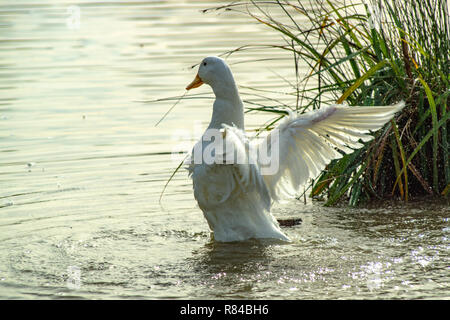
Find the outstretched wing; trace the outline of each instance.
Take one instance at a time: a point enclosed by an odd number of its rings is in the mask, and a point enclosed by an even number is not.
[[[257,145],[259,162],[265,149],[270,153],[270,167],[275,166],[277,170],[268,174],[264,172],[264,165],[261,170],[272,199],[277,200],[294,195],[300,186],[305,184],[309,178],[316,178],[330,161],[342,157],[338,150],[348,154],[363,146],[358,140],[366,142],[374,138],[368,133],[379,129],[393,117],[395,113],[404,107],[403,101],[396,105],[388,106],[359,106],[351,107],[340,105],[331,105],[297,116],[291,113],[286,120],[262,141]]]

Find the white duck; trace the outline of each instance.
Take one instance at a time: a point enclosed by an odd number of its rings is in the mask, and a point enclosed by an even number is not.
[[[363,107],[351,107],[339,105],[332,105],[299,115],[291,114],[287,119],[260,142],[248,141],[245,136],[243,104],[240,98],[231,70],[223,59],[216,57],[207,57],[201,63],[197,74],[193,82],[187,86],[187,90],[198,87],[204,83],[211,85],[216,98],[213,105],[212,119],[202,139],[195,145],[188,169],[193,181],[194,195],[207,221],[216,241],[228,242],[245,240],[252,238],[273,238],[289,241],[288,237],[281,231],[278,223],[269,211],[273,202],[295,195],[301,185],[305,184],[309,178],[316,178],[329,162],[342,156],[336,149],[349,153],[363,146],[358,140],[367,141],[373,138],[368,132],[381,128],[395,113],[403,108],[404,102],[391,106]],[[201,157],[194,161],[196,152],[206,150],[212,144],[221,137],[226,145],[224,152],[214,149],[211,154],[215,160],[211,163]],[[270,151],[269,164],[264,163],[261,154],[265,147]],[[268,166],[277,170],[267,173],[262,172]],[[220,132],[221,136],[210,139],[214,132]],[[229,150],[232,150],[234,161],[229,161]],[[235,161],[240,158],[248,161]],[[256,154],[249,151],[256,150]]]

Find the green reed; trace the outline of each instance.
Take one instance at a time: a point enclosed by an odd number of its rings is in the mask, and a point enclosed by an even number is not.
[[[448,104],[450,92],[450,27],[448,7],[445,0],[377,0],[364,2],[335,0],[302,1],[261,1],[235,2],[217,9],[240,11],[279,33],[283,42],[264,48],[268,50],[285,50],[292,54],[297,77],[296,89],[291,93],[296,96],[296,106],[279,103],[274,106],[252,105],[247,110],[252,111],[277,113],[277,117],[261,129],[270,130],[276,122],[283,118],[287,108],[296,109],[298,113],[330,103],[346,103],[350,105],[386,105],[405,100],[407,107],[376,134],[375,138],[363,148],[332,162],[322,174],[309,186],[313,197],[327,197],[326,205],[332,205],[345,197],[352,206],[364,200],[399,196],[406,201],[411,197],[427,195],[447,195],[449,191],[450,177],[448,130]],[[298,71],[300,63],[309,66],[308,76],[300,78]],[[229,52],[228,54],[259,48],[250,46],[245,46]],[[273,18],[272,10],[278,10],[277,19]],[[301,23],[306,17],[308,24]]]

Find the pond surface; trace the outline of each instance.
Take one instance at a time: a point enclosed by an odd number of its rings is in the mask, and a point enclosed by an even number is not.
[[[244,45],[261,45],[280,42],[279,36],[242,14],[222,11],[203,14],[201,10],[229,2],[185,1],[78,1],[75,7],[71,1],[19,1],[0,3],[0,299],[73,298],[102,299],[124,298],[153,299],[163,298],[328,299],[450,298],[449,224],[450,214],[448,203],[421,202],[404,205],[385,203],[364,208],[323,208],[321,203],[297,201],[275,206],[273,212],[276,217],[301,217],[303,224],[283,229],[293,241],[287,244],[265,241],[222,244],[211,242],[207,224],[193,197],[191,184],[186,171],[180,170],[168,186],[160,205],[159,200],[164,185],[181,160],[171,155],[174,150],[189,149],[210,120],[212,97],[209,87],[204,86],[189,93],[156,128],[156,123],[175,101],[163,98],[180,96],[197,71],[190,67],[208,55],[217,55]],[[235,53],[228,58],[247,105],[267,100],[260,95],[292,104],[296,99],[285,94],[291,90],[288,79],[296,79],[290,55],[276,50],[262,49]],[[274,116],[247,114],[246,121],[250,131]],[[149,104],[140,101],[163,99]]]

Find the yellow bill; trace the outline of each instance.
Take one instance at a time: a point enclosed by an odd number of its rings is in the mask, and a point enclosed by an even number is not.
[[[186,90],[190,90],[190,89],[199,87],[200,86],[204,83],[201,79],[198,74],[197,74],[195,78],[186,88]]]

